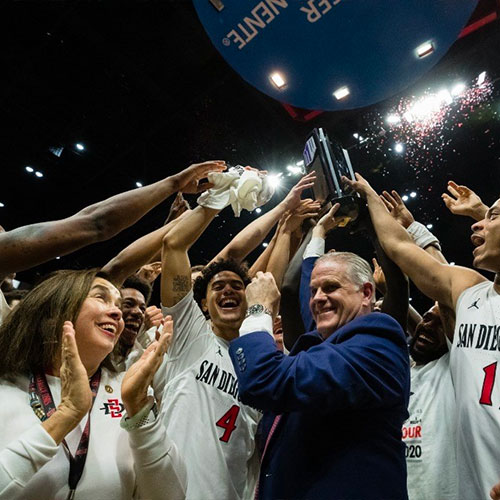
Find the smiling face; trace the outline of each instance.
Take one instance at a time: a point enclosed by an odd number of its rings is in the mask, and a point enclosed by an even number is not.
[[[371,304],[374,291],[372,283],[365,283],[360,287],[353,283],[349,277],[347,263],[333,260],[322,260],[314,267],[311,277],[310,287],[311,291],[310,307],[318,331],[324,339],[356,317],[371,312]]]
[[[122,300],[122,305],[121,309],[123,314],[124,328],[120,338],[120,343],[125,346],[129,347],[133,346],[140,329],[143,323],[146,306],[146,302],[143,294],[138,290],[134,288],[124,288],[121,290]]]
[[[202,310],[208,311],[215,333],[220,336],[229,340],[238,336],[238,331],[244,318],[246,312],[246,308],[245,286],[240,276],[232,271],[221,271],[214,276],[209,282],[207,287],[206,298],[202,300]]]
[[[500,273],[500,198],[489,208],[484,219],[476,223],[472,227],[473,235],[472,233],[471,240],[475,248],[473,252],[474,259],[473,264],[475,268]]]
[[[409,347],[412,358],[419,364],[425,364],[441,357],[448,351],[445,334],[440,314],[439,306],[436,304],[423,315],[422,319],[417,325],[413,334]]]
[[[87,368],[100,364],[113,349],[124,327],[121,309],[121,295],[117,288],[107,280],[99,277],[94,279],[93,283],[87,297],[84,301],[74,325],[78,350],[83,363]]]

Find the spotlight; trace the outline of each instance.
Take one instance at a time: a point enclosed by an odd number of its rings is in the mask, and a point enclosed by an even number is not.
[[[75,146],[77,150],[82,151],[85,149],[84,145],[80,143],[77,143]]]
[[[299,160],[301,161],[296,162],[296,166],[301,167],[305,166],[304,165],[304,161],[303,160]]]
[[[346,86],[345,86],[338,89],[333,92],[334,97],[338,100],[340,100],[346,97],[350,94],[349,88]]]
[[[259,214],[262,212],[262,209],[258,207],[258,208],[255,209],[255,211],[258,215]]]
[[[281,178],[282,174],[280,173],[278,174],[272,174],[268,177],[270,185],[274,188],[276,188],[280,186],[281,184]]]
[[[5,207],[4,203],[0,202],[0,208],[1,208]]]
[[[406,202],[407,200],[408,202],[409,197],[407,195],[403,195],[402,198],[402,200]]]
[[[284,78],[281,73],[277,72],[275,72],[270,75],[270,78],[274,85],[279,89],[285,87],[286,83],[285,79]]]
[[[458,96],[462,94],[466,88],[466,85],[463,83],[461,82],[454,85],[451,91],[451,95],[454,96]]]
[[[451,104],[453,101],[452,96],[448,90],[447,89],[443,89],[439,91],[437,95],[441,102],[445,103],[446,104]]]
[[[43,173],[39,171],[36,171],[35,174],[38,178],[42,178],[43,177]]]
[[[141,182],[137,181],[136,183],[136,187],[139,187],[137,188],[143,187],[143,184]]]
[[[415,198],[417,195],[418,194],[414,191],[413,190],[410,194],[411,199],[412,198]]]
[[[392,115],[388,115],[386,119],[386,122],[390,124],[396,124],[400,122],[401,120],[401,118],[396,114],[390,114]]]
[[[268,246],[268,243],[267,242],[263,242],[262,245],[264,248]]]
[[[34,169],[30,166],[26,166],[25,169],[27,172],[32,173],[34,172]]]
[[[449,264],[450,266],[454,266],[455,264],[455,262],[450,262]]]
[[[482,71],[484,72],[480,73],[477,79],[477,85],[480,86],[485,82],[486,76],[486,71]]]
[[[426,226],[428,229],[432,229],[433,228],[433,224],[431,223],[427,224]]]
[[[302,168],[297,166],[292,166],[290,165],[286,167],[289,172],[294,175],[298,175],[302,173]]]
[[[397,143],[394,147],[395,152],[398,153],[402,153],[404,151],[404,147],[403,144],[399,143]]]
[[[356,140],[357,139],[359,138],[359,134],[358,133],[354,133],[353,136]]]
[[[434,46],[432,42],[431,41],[427,41],[416,48],[416,53],[419,58],[423,58],[429,55],[434,52]]]

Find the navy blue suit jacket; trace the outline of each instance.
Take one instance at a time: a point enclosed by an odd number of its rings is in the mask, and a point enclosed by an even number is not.
[[[407,417],[410,377],[409,361],[405,336],[399,324],[389,316],[381,313],[372,313],[353,320],[323,341],[317,332],[302,334],[288,357],[277,350],[273,338],[266,332],[251,333],[231,342],[230,353],[239,382],[240,397],[244,403],[266,411],[265,421],[270,425],[273,415],[284,414],[270,441],[261,466],[259,499],[407,499],[404,444],[401,440],[401,427]]]

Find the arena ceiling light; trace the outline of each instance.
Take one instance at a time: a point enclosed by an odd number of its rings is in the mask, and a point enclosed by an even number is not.
[[[391,114],[387,116],[386,121],[387,123],[392,124],[396,124],[400,123],[401,119],[399,115],[395,114]]]
[[[78,151],[83,151],[85,148],[83,144],[79,143],[78,142],[75,146]]]
[[[462,94],[465,91],[466,87],[465,83],[461,82],[459,82],[454,85],[451,90],[451,95],[454,96],[458,96]]]
[[[416,47],[416,53],[419,58],[423,58],[426,57],[434,52],[434,46],[432,42],[433,41],[428,41]]]
[[[36,177],[41,178],[43,177],[43,173],[39,171],[36,171],[35,173]]]
[[[137,181],[136,183],[136,187],[139,187],[137,188],[143,187],[143,184],[141,182]]]
[[[4,203],[0,202],[0,208],[1,208],[5,207]]]
[[[278,89],[283,89],[286,85],[286,81],[281,73],[277,72],[275,72],[270,75],[270,78],[273,83]]]
[[[334,97],[338,100],[344,99],[346,97],[350,94],[350,91],[348,87],[347,86],[343,86],[333,92]]]
[[[480,86],[485,82],[486,76],[486,71],[483,71],[483,72],[479,74],[477,81],[477,85]]]
[[[25,169],[27,172],[32,173],[34,172],[34,169],[30,166],[26,166]]]
[[[258,215],[259,214],[262,212],[262,209],[258,207],[258,208],[255,209],[255,211]]]
[[[404,150],[404,145],[401,143],[396,143],[394,147],[394,151],[397,153],[402,153]]]

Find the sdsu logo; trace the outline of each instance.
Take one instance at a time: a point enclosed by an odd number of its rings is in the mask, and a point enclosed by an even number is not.
[[[108,401],[104,403],[100,410],[104,410],[105,415],[109,415],[113,418],[121,418],[124,410],[124,404],[120,403],[118,399],[108,399]]]

